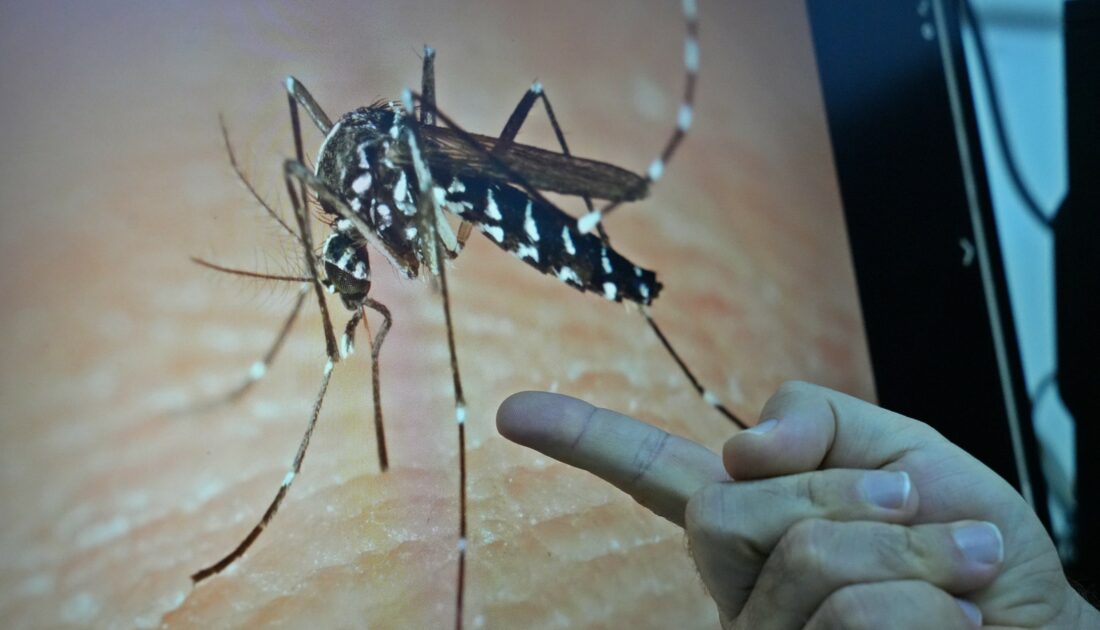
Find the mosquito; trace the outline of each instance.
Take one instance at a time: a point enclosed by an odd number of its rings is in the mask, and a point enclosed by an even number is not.
[[[238,165],[223,124],[223,133],[232,166],[257,201],[301,247],[307,273],[303,277],[277,276],[233,269],[196,259],[201,264],[225,272],[267,279],[300,282],[303,288],[269,352],[253,366],[245,382],[221,401],[238,399],[266,373],[312,289],[321,311],[327,359],[306,429],[290,468],[270,505],[248,535],[224,558],[192,575],[195,584],[215,575],[243,556],[272,519],[301,468],[335,365],[353,351],[355,331],[371,309],[383,319],[377,334],[370,340],[375,432],[381,471],[389,467],[380,395],[379,354],[394,317],[386,306],[370,296],[371,270],[368,251],[373,248],[407,279],[427,274],[441,296],[454,392],[459,464],[458,557],[455,599],[455,627],[462,626],[467,538],[466,406],[455,345],[446,263],[459,255],[475,227],[491,242],[542,273],[553,276],[570,287],[616,302],[633,303],[698,394],[741,429],[747,426],[700,383],[651,316],[649,308],[662,289],[655,272],[636,265],[614,250],[601,220],[623,203],[642,200],[662,174],[692,123],[699,54],[696,0],[685,0],[684,87],[674,130],[643,176],[604,162],[575,157],[570,151],[550,101],[541,84],[530,85],[497,137],[468,132],[435,105],[435,50],[424,48],[420,93],[405,89],[401,101],[381,101],[345,114],[334,123],[297,78],[285,80],[296,156],[284,163],[284,181],[293,208],[295,225],[288,224],[250,185]],[[541,102],[561,152],[515,143],[515,138],[537,102]],[[300,107],[324,136],[313,170],[305,164],[299,111]],[[325,292],[337,294],[351,315],[338,342],[326,303]],[[544,198],[544,191],[583,198],[587,211],[578,220]],[[311,195],[332,230],[315,253],[310,226]],[[448,213],[460,219],[457,233],[446,218]]]

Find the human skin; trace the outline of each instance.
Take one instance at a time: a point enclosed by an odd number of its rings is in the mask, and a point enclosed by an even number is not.
[[[794,382],[783,385],[764,407],[758,427],[731,437],[720,454],[632,418],[561,395],[531,392],[512,395],[498,409],[498,428],[505,437],[605,479],[651,510],[686,529],[695,562],[718,607],[724,629],[917,628],[1086,628],[1100,623],[1100,614],[1067,583],[1054,545],[1033,511],[1007,482],[925,424],[820,386]]]
[[[278,515],[245,557],[224,573],[194,588],[187,576],[226,554],[258,519],[279,485],[302,435],[326,358],[313,296],[265,379],[238,404],[187,416],[168,413],[234,387],[266,350],[292,302],[295,287],[225,276],[190,264],[192,254],[231,266],[288,274],[301,273],[302,257],[251,199],[230,170],[217,121],[223,113],[243,168],[261,193],[288,218],[279,168],[292,151],[283,79],[296,75],[332,117],[419,84],[421,44],[435,46],[439,105],[473,132],[496,134],[533,79],[544,83],[575,154],[642,172],[674,126],[682,68],[683,26],[677,2],[442,2],[438,1],[283,3],[243,3],[25,3],[0,18],[0,140],[0,332],[0,492],[0,627],[285,627],[441,627],[453,618],[458,489],[454,405],[439,296],[424,282],[403,280],[373,252],[373,297],[389,305],[396,321],[381,355],[381,379],[392,470],[379,474],[371,425],[369,369],[361,330],[359,352],[337,366],[305,464]],[[619,209],[607,222],[615,248],[658,274],[666,287],[651,312],[705,384],[739,412],[752,411],[788,375],[811,379],[866,397],[873,389],[803,2],[700,2],[702,62],[694,127],[648,200]],[[683,532],[594,479],[499,438],[491,421],[497,404],[515,390],[555,389],[631,413],[717,449],[732,426],[697,397],[637,314],[539,274],[476,233],[450,273],[458,352],[468,405],[471,536],[466,625],[507,628],[714,627],[718,618],[683,550]],[[551,149],[555,139],[537,109],[517,140]],[[313,156],[321,138],[306,122],[306,152]],[[578,214],[584,204],[563,199],[565,210]],[[333,300],[338,326],[349,314]]]

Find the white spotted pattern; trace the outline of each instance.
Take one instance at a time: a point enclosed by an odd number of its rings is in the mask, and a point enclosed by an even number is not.
[[[612,273],[612,268],[606,247],[601,247],[601,264],[604,272],[608,274]]]
[[[490,188],[487,193],[486,215],[491,219],[497,221],[501,221],[503,217],[495,200],[493,194],[493,190]],[[496,239],[499,241],[503,239]]]
[[[482,225],[481,228],[483,232],[487,234],[491,237],[498,242],[503,242],[504,237],[504,233],[503,229],[499,226],[486,226]]]
[[[336,265],[339,268],[343,270],[347,270],[347,265],[350,261],[353,255],[354,255],[354,251],[350,248],[345,248],[342,253],[341,257],[338,261]]]
[[[532,242],[537,243],[540,238],[536,223],[533,218],[532,213],[533,202],[528,198],[525,213],[524,227],[527,235]]]
[[[406,173],[403,169],[399,175],[393,190],[395,200],[400,201],[405,201],[409,196]]]
[[[579,277],[571,267],[562,267],[557,273],[559,279],[565,282],[569,282],[574,284],[581,285],[582,284]]]
[[[379,203],[376,207],[377,214],[379,218],[379,228],[384,229],[388,227],[392,224],[392,210],[387,204]]]
[[[615,284],[611,282],[605,282],[603,285],[604,297],[609,300],[615,300],[617,293],[617,288]]]
[[[566,253],[572,256],[576,254],[576,249],[567,225],[562,228],[562,239]]]
[[[529,258],[535,262],[539,262],[539,253],[537,247],[522,243],[518,243],[515,253],[520,259]]]
[[[372,182],[372,177],[369,172],[366,172],[352,182],[352,189],[357,195],[361,195],[365,192],[370,189]]]

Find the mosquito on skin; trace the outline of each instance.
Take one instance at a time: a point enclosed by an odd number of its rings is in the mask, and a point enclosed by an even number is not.
[[[371,343],[374,420],[381,470],[388,468],[379,379],[379,352],[394,319],[387,306],[371,297],[371,247],[404,276],[413,279],[423,272],[439,282],[454,389],[459,461],[459,518],[455,626],[462,627],[467,539],[465,401],[454,339],[446,261],[458,257],[473,229],[532,267],[576,289],[611,301],[633,303],[700,396],[736,425],[746,427],[692,373],[647,310],[663,289],[654,272],[632,263],[613,249],[601,219],[624,202],[641,200],[661,175],[692,123],[698,60],[698,18],[694,0],[683,0],[687,32],[684,47],[685,86],[674,131],[643,177],[608,163],[572,156],[545,89],[537,82],[527,90],[497,137],[468,133],[435,105],[434,50],[425,46],[420,95],[406,89],[401,100],[380,102],[349,112],[333,123],[304,86],[291,76],[286,82],[296,157],[284,163],[284,179],[293,207],[296,226],[288,225],[247,183],[225,138],[233,168],[268,212],[301,246],[308,274],[303,278],[254,274],[197,261],[220,271],[303,283],[303,289],[270,351],[253,368],[244,384],[225,398],[236,399],[265,374],[310,291],[316,295],[321,310],[327,359],[309,422],[289,471],[260,521],[228,556],[191,576],[196,583],[216,574],[242,556],[272,519],[300,469],[335,365],[353,350],[355,330],[371,309],[382,317],[382,324]],[[561,150],[557,152],[515,143],[515,139],[536,101],[541,101]],[[305,165],[299,113],[300,106],[325,136],[313,170]],[[309,193],[314,195],[331,230],[316,255],[310,230]],[[325,292],[335,293],[352,314],[338,343],[324,297]],[[577,220],[543,197],[543,191],[583,198],[588,212]],[[461,222],[456,234],[444,213],[458,216]],[[597,209],[594,198],[607,202]]]

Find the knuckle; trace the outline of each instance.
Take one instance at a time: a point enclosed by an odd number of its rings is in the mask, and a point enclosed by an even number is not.
[[[854,585],[844,587],[830,594],[823,603],[821,611],[826,622],[824,627],[850,630],[868,630],[889,627],[889,617],[887,613],[875,606],[875,601],[866,585]]]
[[[729,482],[716,482],[706,486],[689,499],[685,515],[685,529],[690,544],[694,549],[711,548],[720,549],[723,554],[743,558],[759,558],[767,555],[754,536],[754,520],[747,517],[746,510],[733,507],[737,505],[737,486]]]
[[[919,535],[909,527],[883,524],[878,527],[873,527],[868,536],[868,542],[878,563],[893,575],[905,577],[912,575],[917,567],[928,560],[926,550],[920,539]]]
[[[811,505],[821,507],[829,507],[829,498],[831,494],[830,489],[831,475],[810,473],[812,474],[805,475],[805,498]]]
[[[775,562],[783,566],[786,571],[798,575],[821,576],[828,574],[832,563],[830,562],[832,543],[835,536],[835,525],[829,521],[821,519],[807,519],[792,526],[781,539],[774,552]]]
[[[726,526],[721,517],[723,511],[722,506],[724,489],[723,484],[720,482],[709,484],[694,494],[688,501],[685,516],[685,528],[690,538],[696,540],[712,542],[723,538]]]

